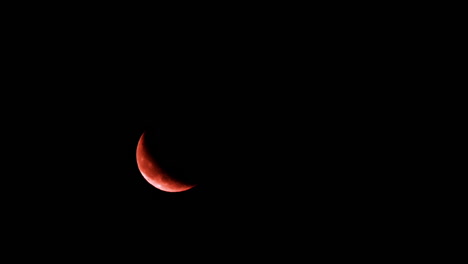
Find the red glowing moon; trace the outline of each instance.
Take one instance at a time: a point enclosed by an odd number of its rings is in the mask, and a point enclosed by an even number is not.
[[[177,180],[169,175],[164,171],[161,168],[156,161],[150,154],[147,146],[145,142],[145,133],[143,133],[138,143],[136,155],[137,159],[137,164],[140,171],[143,176],[150,184],[159,189],[163,191],[170,192],[180,192],[188,190],[194,187],[196,185],[189,185]]]

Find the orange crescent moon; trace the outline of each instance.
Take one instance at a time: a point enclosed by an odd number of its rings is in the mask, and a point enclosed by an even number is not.
[[[150,184],[159,189],[163,191],[170,192],[180,192],[188,190],[194,187],[196,185],[188,185],[177,180],[170,176],[165,172],[161,168],[156,161],[150,154],[147,148],[145,140],[145,133],[143,133],[139,140],[137,147],[136,155],[138,168],[143,176]]]

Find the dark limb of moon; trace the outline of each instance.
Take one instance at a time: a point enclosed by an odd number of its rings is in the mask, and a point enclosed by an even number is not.
[[[136,156],[137,158],[137,164],[139,169],[143,176],[150,184],[159,189],[168,192],[179,192],[188,190],[194,187],[194,184],[188,184],[181,181],[173,177],[163,170],[156,160],[151,154],[146,143],[145,133],[143,133],[138,143]]]

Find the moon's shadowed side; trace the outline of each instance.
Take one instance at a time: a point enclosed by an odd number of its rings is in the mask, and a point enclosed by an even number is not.
[[[164,170],[161,167],[151,153],[148,148],[146,140],[146,133],[143,133],[138,143],[137,148],[137,154],[136,152],[138,168],[144,177],[150,184],[159,189],[168,192],[178,192],[185,191],[194,187],[196,184],[189,184],[182,181],[170,175]]]

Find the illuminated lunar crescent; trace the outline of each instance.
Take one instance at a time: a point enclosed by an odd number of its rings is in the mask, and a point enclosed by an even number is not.
[[[189,185],[182,182],[172,177],[165,172],[161,168],[156,161],[151,155],[148,150],[145,140],[145,133],[143,133],[138,143],[136,152],[137,164],[140,171],[143,176],[150,184],[159,189],[163,191],[170,192],[180,192],[188,190],[194,187],[196,185]]]

